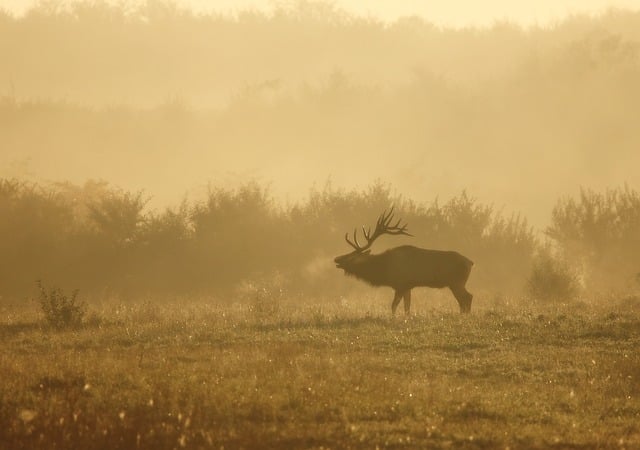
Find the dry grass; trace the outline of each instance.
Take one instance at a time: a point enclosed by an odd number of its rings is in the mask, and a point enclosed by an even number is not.
[[[368,448],[640,448],[640,310],[635,302],[598,307],[582,304],[549,308],[504,306],[476,311],[466,318],[445,308],[421,312],[410,320],[389,318],[385,307],[366,312],[371,305],[292,306],[285,303],[271,313],[244,305],[226,308],[177,301],[173,304],[95,307],[84,327],[78,330],[56,331],[46,328],[34,310],[3,310],[0,325],[0,448]]]

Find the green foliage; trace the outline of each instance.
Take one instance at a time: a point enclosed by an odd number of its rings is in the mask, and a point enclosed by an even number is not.
[[[477,262],[473,275],[474,285],[488,291],[515,293],[524,286],[537,243],[530,226],[521,216],[504,217],[465,192],[443,203],[418,204],[393,192],[389,186],[379,181],[362,190],[339,190],[329,185],[311,191],[307,199],[285,206],[275,202],[268,188],[252,181],[235,189],[212,188],[204,201],[190,203],[186,199],[179,207],[149,212],[143,193],[128,193],[104,184],[91,182],[81,186],[62,184],[46,187],[3,180],[0,186],[0,209],[9,220],[0,222],[0,246],[11,255],[0,274],[0,295],[18,295],[26,290],[33,279],[55,279],[62,284],[72,284],[89,293],[109,292],[122,298],[144,295],[230,294],[245,280],[261,279],[265,273],[280,273],[282,288],[311,294],[331,295],[360,287],[358,283],[347,283],[331,263],[334,256],[351,251],[344,241],[344,233],[363,226],[371,226],[382,211],[393,205],[396,216],[407,222],[414,237],[383,236],[375,245],[375,253],[400,244],[459,251]]]
[[[552,222],[547,232],[557,245],[564,259],[583,269],[587,288],[599,291],[611,290],[618,291],[628,290],[633,283],[640,266],[640,193],[628,187],[629,186],[598,192],[582,188],[578,198],[566,198],[559,200],[552,212]]]
[[[546,302],[562,302],[576,299],[580,291],[579,279],[577,273],[565,261],[553,256],[549,250],[545,248],[540,251],[534,258],[530,276],[527,281],[528,292],[532,296],[534,300]]]
[[[143,197],[141,192],[134,194],[127,192],[110,191],[94,203],[88,205],[89,211],[89,219],[95,225],[97,232],[106,235],[107,239],[117,245],[126,245],[131,243],[136,239],[140,229],[140,225],[144,223],[143,211],[147,201]]]
[[[67,260],[67,244],[74,234],[75,220],[70,202],[55,190],[38,185],[17,180],[0,179],[0,264],[0,296],[20,293],[24,295],[31,287],[34,279],[39,279],[44,277],[67,281],[60,273],[64,271],[64,265]]]
[[[37,286],[39,291],[39,295],[37,301],[44,316],[45,321],[51,326],[57,329],[64,329],[79,326],[82,322],[86,312],[86,304],[77,299],[79,290],[74,290],[70,296],[66,295],[62,289],[55,287],[47,290],[39,280]]]

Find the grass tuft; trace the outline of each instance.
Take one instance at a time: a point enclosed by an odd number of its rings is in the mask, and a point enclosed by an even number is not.
[[[46,289],[43,285],[41,281],[37,281],[37,285],[39,292],[39,296],[37,300],[46,322],[55,329],[65,329],[77,327],[82,323],[86,310],[86,304],[77,299],[79,291],[75,289],[69,297],[59,288]]]

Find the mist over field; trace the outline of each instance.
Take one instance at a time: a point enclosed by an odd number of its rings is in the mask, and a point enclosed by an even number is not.
[[[295,201],[305,197],[312,186],[321,187],[329,180],[338,187],[363,188],[377,178],[390,183],[397,192],[420,201],[451,198],[466,189],[482,201],[526,216],[539,229],[548,225],[552,207],[559,196],[577,195],[581,186],[601,190],[626,184],[638,189],[639,135],[636,118],[640,102],[640,12],[614,10],[599,16],[575,16],[550,26],[521,28],[501,21],[490,27],[453,29],[433,26],[425,19],[410,16],[389,23],[349,14],[327,3],[304,2],[275,8],[272,12],[248,11],[230,15],[203,15],[158,1],[130,9],[101,3],[74,3],[65,7],[51,2],[29,10],[24,16],[0,15],[0,175],[82,183],[88,179],[102,179],[128,190],[144,190],[152,196],[151,206],[176,205],[185,196],[203,196],[207,186],[237,186],[250,179],[270,185],[277,199]]]

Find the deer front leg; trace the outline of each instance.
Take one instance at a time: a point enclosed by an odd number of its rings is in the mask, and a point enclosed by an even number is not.
[[[409,289],[404,292],[403,296],[404,300],[404,307],[405,315],[410,315],[411,299],[411,289]]]
[[[391,308],[392,308],[392,315],[396,316],[395,315],[395,313],[400,301],[402,298],[402,292],[395,289],[394,293],[394,297]]]

